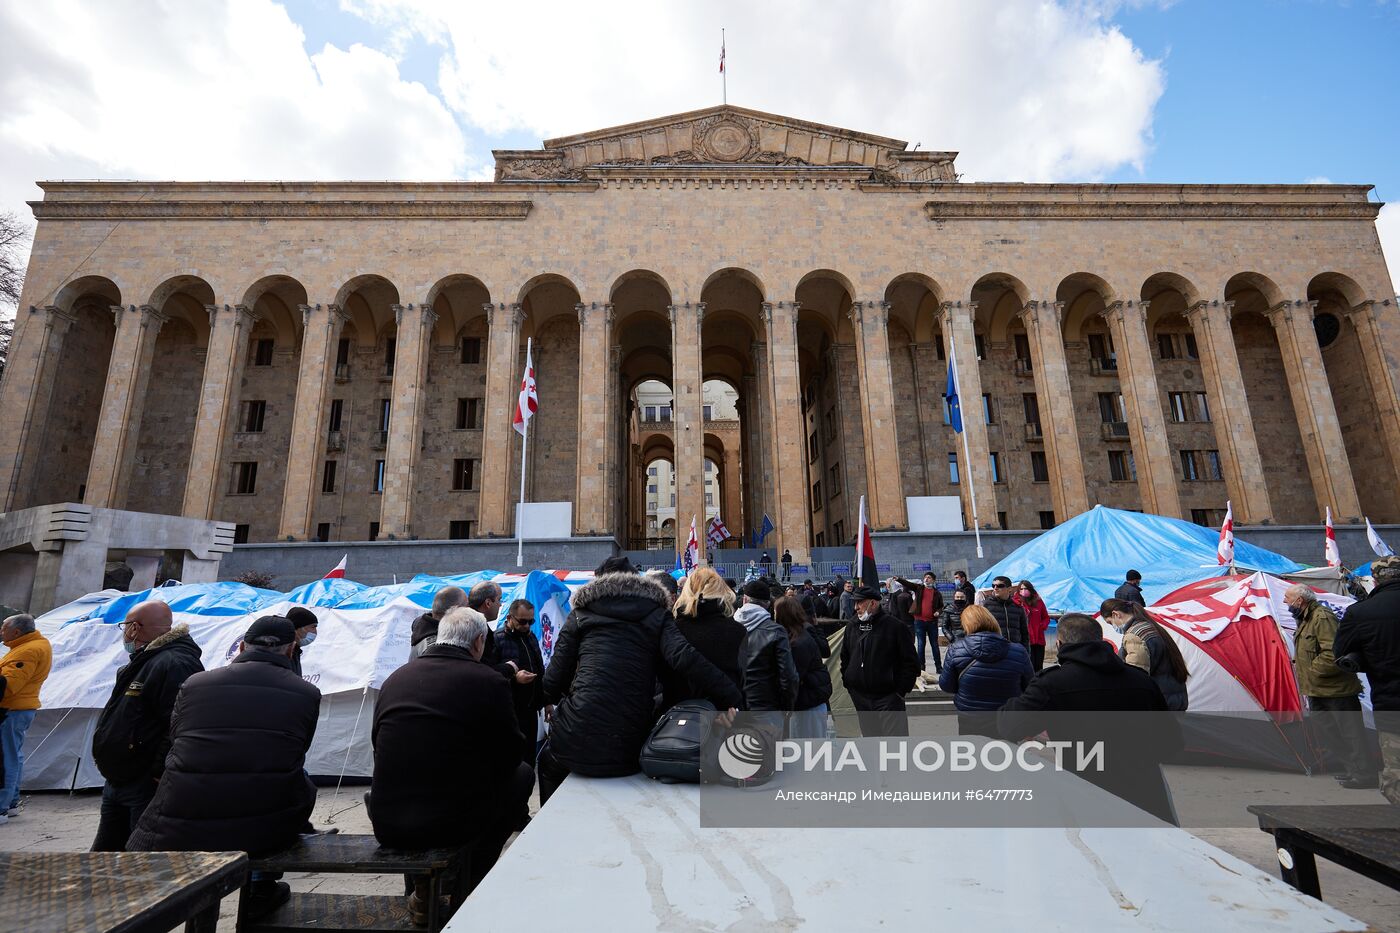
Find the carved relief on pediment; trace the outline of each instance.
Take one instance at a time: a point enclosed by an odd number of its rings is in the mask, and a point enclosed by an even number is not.
[[[700,120],[694,125],[693,134],[700,152],[711,162],[734,163],[746,161],[759,148],[759,136],[757,128],[749,121],[731,114],[719,114]]]
[[[499,159],[497,162],[496,181],[519,180],[531,181],[540,180],[567,180],[584,178],[584,174],[581,170],[567,168],[563,153],[545,152],[535,156]]]

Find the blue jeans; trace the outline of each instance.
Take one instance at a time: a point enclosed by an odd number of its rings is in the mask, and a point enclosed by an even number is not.
[[[0,790],[0,815],[18,803],[21,774],[24,760],[23,747],[26,734],[36,715],[34,710],[10,710],[0,724],[0,755],[3,755],[4,783]]]
[[[925,669],[925,643],[931,646],[936,671],[941,673],[941,655],[938,641],[939,635],[937,622],[915,619],[914,623],[916,646],[916,652],[918,656],[921,670]]]

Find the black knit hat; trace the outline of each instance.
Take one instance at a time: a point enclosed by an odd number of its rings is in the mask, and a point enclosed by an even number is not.
[[[291,620],[281,616],[270,615],[258,618],[249,628],[242,639],[247,644],[270,648],[276,648],[291,644],[296,640],[295,628]]]
[[[318,620],[314,613],[305,607],[295,606],[286,611],[286,618],[291,621],[294,627],[298,629],[318,625]]]
[[[743,585],[742,594],[765,605],[771,602],[773,598],[769,584],[760,580],[755,580]]]

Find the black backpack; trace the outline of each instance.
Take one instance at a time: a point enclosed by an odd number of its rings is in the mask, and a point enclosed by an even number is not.
[[[765,783],[775,771],[776,741],[782,737],[782,726],[744,727],[729,729],[716,724],[717,709],[708,700],[698,699],[678,703],[660,717],[644,744],[639,757],[641,771],[650,778],[666,783],[718,783],[736,786],[750,786]],[[742,770],[743,778],[730,773],[737,768]]]

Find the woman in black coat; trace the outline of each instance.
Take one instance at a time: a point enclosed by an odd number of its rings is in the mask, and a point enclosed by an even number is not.
[[[745,636],[745,628],[733,618],[736,596],[716,571],[708,567],[701,567],[688,576],[674,606],[676,627],[692,647],[723,673],[738,689],[742,689],[742,676],[739,665],[739,651]],[[696,698],[688,680],[678,672],[668,670],[663,673],[663,691],[665,706],[669,708],[679,702]]]
[[[826,722],[829,709],[828,705],[833,689],[830,674],[823,659],[822,647],[826,644],[819,631],[806,622],[804,609],[796,599],[784,596],[774,604],[774,618],[788,633],[793,658],[799,678],[798,693],[789,722],[788,733],[790,738],[825,738],[827,733]]]

